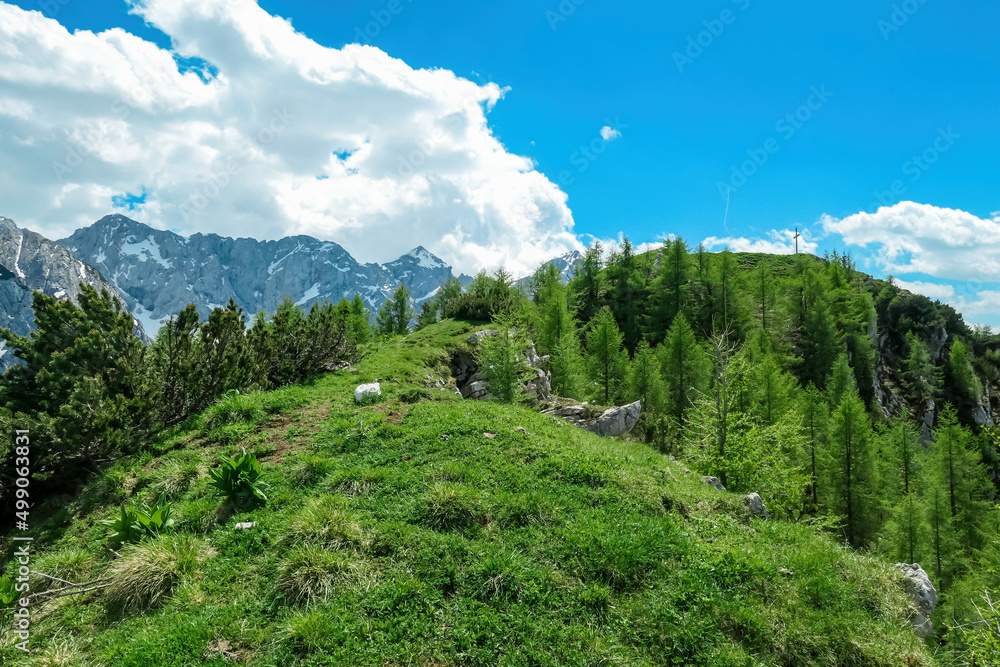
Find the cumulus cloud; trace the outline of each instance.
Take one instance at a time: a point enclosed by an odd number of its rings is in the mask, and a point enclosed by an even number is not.
[[[600,135],[607,143],[621,137],[621,132],[617,129],[613,128],[610,126],[603,126],[600,131]]]
[[[944,300],[948,300],[955,297],[955,291],[954,286],[946,284],[933,283],[921,281],[914,281],[912,282],[894,279],[896,286],[916,294],[920,294],[935,299]]]
[[[796,249],[795,238],[796,230],[771,230],[766,239],[758,238],[750,239],[743,237],[733,237],[721,238],[713,236],[706,238],[703,242],[709,250],[721,250],[725,248],[735,252],[746,252],[776,254],[794,254]],[[799,237],[798,246],[799,252],[808,253],[815,253],[819,245],[807,239],[805,234]]]
[[[470,273],[505,263],[515,272],[582,246],[575,236],[566,194],[539,172],[530,158],[509,153],[491,133],[487,114],[507,92],[494,84],[478,85],[443,69],[417,70],[371,46],[323,47],[249,0],[136,0],[132,11],[172,38],[170,51],[119,29],[72,33],[40,13],[0,4],[0,81],[5,91],[0,107],[0,196],[6,215],[49,236],[62,237],[112,211],[114,197],[121,211],[148,224],[185,233],[203,232],[269,238],[301,233],[337,241],[363,261],[385,261],[422,244],[459,269]],[[176,59],[201,66],[178,68]]]
[[[840,220],[825,215],[820,224],[826,232],[840,235],[846,244],[875,250],[873,262],[886,273],[901,274],[920,273],[944,279],[980,282],[1000,280],[1000,215],[986,220],[964,211],[911,202],[902,202],[894,206],[880,208],[876,213],[858,213]]]

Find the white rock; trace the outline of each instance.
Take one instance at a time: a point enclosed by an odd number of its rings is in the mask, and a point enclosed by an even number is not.
[[[916,614],[913,619],[914,631],[921,636],[929,636],[933,634],[934,630],[930,617],[936,605],[936,590],[926,573],[919,564],[896,563],[896,567],[904,574],[908,582],[908,592],[916,608]]]
[[[360,403],[366,395],[374,395],[381,396],[381,392],[380,383],[375,383],[359,385],[355,390],[355,399],[356,403]]]
[[[237,530],[245,530],[253,528],[257,526],[257,522],[243,522],[235,524],[234,528]]]

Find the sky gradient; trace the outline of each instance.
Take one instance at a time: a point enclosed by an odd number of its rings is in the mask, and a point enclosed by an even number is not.
[[[102,31],[121,29],[162,54],[173,51],[181,73],[209,61],[194,84],[165,80],[159,84],[181,92],[132,107],[122,132],[106,131],[99,142],[115,148],[134,140],[139,158],[97,150],[67,177],[50,169],[72,142],[73,107],[83,128],[108,115],[121,91],[108,82],[99,102],[74,89],[70,79],[39,82],[0,73],[0,147],[10,160],[42,163],[27,189],[13,176],[0,182],[0,213],[54,237],[116,210],[158,227],[268,237],[298,232],[331,238],[364,260],[389,260],[399,244],[422,244],[465,271],[502,262],[525,269],[552,253],[623,234],[640,244],[671,234],[736,249],[789,250],[789,230],[800,227],[812,251],[847,248],[874,275],[896,274],[906,286],[957,305],[971,322],[1000,325],[1000,199],[997,182],[1000,147],[1000,55],[995,36],[1000,4],[991,0],[809,3],[736,0],[690,3],[608,3],[603,0],[448,2],[401,0],[335,3],[233,0],[125,2],[121,0],[22,0],[0,4],[0,30],[18,48],[0,51],[0,72],[32,60],[62,68],[101,58],[102,50],[81,48],[79,39],[56,40],[57,28],[93,31],[121,54],[120,71],[155,68],[156,54]],[[231,125],[251,137],[287,99],[298,110],[286,133],[248,160],[237,181],[195,214],[181,214],[193,185],[162,177],[165,171],[187,172],[226,153],[226,137],[191,138],[200,123]],[[254,12],[286,18],[303,39],[293,43],[275,23],[250,28],[234,19]],[[383,55],[349,49],[354,42],[371,45]],[[352,212],[371,200],[378,213]],[[31,20],[13,7],[41,12]]]

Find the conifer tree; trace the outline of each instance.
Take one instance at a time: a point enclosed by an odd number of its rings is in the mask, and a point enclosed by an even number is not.
[[[812,507],[815,511],[819,506],[819,487],[820,471],[825,469],[824,455],[829,416],[829,408],[825,397],[815,386],[809,385],[801,395],[800,404],[800,410],[803,420],[803,426],[806,436],[806,445],[809,462],[809,485],[807,489],[811,496]]]
[[[752,391],[756,408],[757,417],[767,424],[774,424],[783,416],[789,407],[790,397],[793,391],[794,380],[783,372],[774,354],[768,353],[751,374]]]
[[[832,409],[836,409],[844,396],[849,393],[857,393],[854,374],[849,364],[846,353],[842,352],[836,358],[834,362],[830,377],[826,384],[826,390],[828,401]]]
[[[579,264],[570,283],[570,292],[572,296],[575,311],[581,322],[590,322],[595,317],[601,306],[604,294],[603,255],[603,246],[596,240],[592,246],[588,248]]]
[[[822,388],[830,374],[839,349],[839,334],[825,299],[817,297],[811,304],[805,316],[805,323],[802,333],[803,381],[812,383]]]
[[[597,386],[599,399],[606,405],[617,399],[624,383],[628,357],[623,347],[623,336],[610,309],[606,305],[597,314],[591,324],[587,339],[587,349],[590,378]]]
[[[402,335],[408,333],[410,320],[415,316],[411,303],[409,290],[404,283],[400,283],[389,300],[379,310],[376,323],[377,329],[380,335]]]
[[[917,416],[922,416],[925,410],[926,404],[936,395],[937,385],[934,365],[931,360],[927,347],[920,338],[910,331],[906,336],[909,352],[903,364],[903,378],[906,395]]]
[[[956,340],[952,345],[949,355],[949,374],[956,398],[956,407],[962,410],[963,414],[967,414],[980,403],[982,392],[982,385],[975,373],[972,364],[972,358],[968,349],[961,340]]]
[[[718,287],[716,291],[717,301],[714,310],[714,321],[721,331],[727,331],[738,337],[739,328],[738,321],[739,317],[736,292],[736,279],[735,275],[737,264],[735,259],[730,251],[726,249],[719,254],[716,282]]]
[[[708,360],[703,350],[698,346],[696,338],[684,315],[680,314],[675,319],[668,332],[664,345],[660,347],[660,358],[666,390],[666,408],[678,424],[683,422],[683,414],[695,397],[698,390],[704,389],[706,385]]]
[[[632,363],[629,379],[629,388],[630,398],[640,400],[644,411],[660,411],[663,397],[663,387],[660,364],[654,349],[650,347],[648,341],[644,339],[639,343]]]
[[[876,469],[872,448],[872,435],[870,423],[863,404],[853,387],[841,397],[833,414],[829,442],[834,463],[832,483],[837,494],[833,508],[845,518],[845,537],[852,546],[861,547],[873,537],[876,505]]]
[[[661,253],[659,273],[653,284],[653,299],[650,305],[652,311],[649,315],[650,326],[649,335],[652,343],[656,343],[663,340],[663,335],[672,324],[677,316],[682,313],[689,296],[689,259],[687,246],[683,239],[668,239]]]

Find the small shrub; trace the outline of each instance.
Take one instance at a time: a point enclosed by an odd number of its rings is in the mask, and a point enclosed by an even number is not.
[[[255,457],[244,450],[242,456],[236,459],[223,456],[219,468],[208,470],[212,480],[210,484],[237,506],[261,504],[267,501],[267,497],[263,491],[269,487],[262,479],[265,474],[259,462]]]
[[[323,600],[329,599],[338,584],[343,582],[357,570],[356,566],[343,554],[336,551],[326,550],[319,546],[311,544],[296,546],[278,566],[277,590],[293,602],[305,602],[318,599]]]
[[[310,501],[291,521],[287,535],[289,539],[329,546],[356,546],[361,544],[363,535],[359,524],[354,517],[343,509],[333,496],[324,496]]]
[[[204,562],[214,556],[215,552],[206,542],[191,535],[162,536],[150,542],[128,545],[123,548],[120,558],[112,563],[106,572],[111,585],[105,589],[108,602],[120,606],[126,611],[140,610],[155,606],[173,593],[183,580],[195,576]]]
[[[435,530],[443,531],[452,530],[466,530],[486,523],[487,518],[482,506],[481,498],[474,489],[460,484],[439,483],[434,485],[423,501],[417,512],[419,521],[424,525]]]

